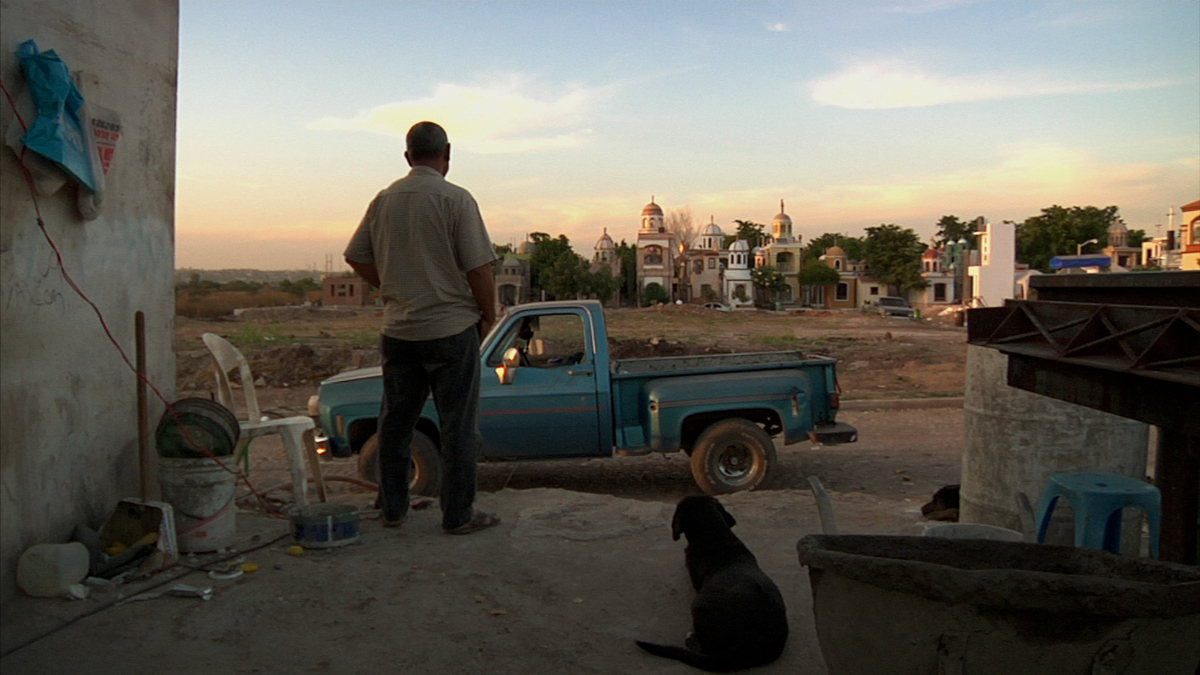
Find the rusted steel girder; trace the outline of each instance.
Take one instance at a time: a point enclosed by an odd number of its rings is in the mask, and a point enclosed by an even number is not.
[[[1009,356],[1007,381],[1010,386],[1156,425],[1160,428],[1156,479],[1163,496],[1162,559],[1178,562],[1197,563],[1197,513],[1200,503],[1200,306],[1200,285],[1192,287],[1195,292],[1183,292],[1185,277],[1170,278],[1173,300],[1184,306],[1106,304],[1094,302],[1111,290],[1084,279],[1080,289],[1065,288],[1057,279],[1046,294],[1057,299],[1044,301],[1008,300],[1005,307],[969,310],[968,340],[971,344],[996,349]],[[1119,295],[1125,302],[1136,299],[1138,290],[1124,280],[1107,283],[1122,283]],[[1062,302],[1067,297],[1087,298],[1085,302]]]
[[[1004,308],[970,309],[968,339],[971,344],[997,349],[1010,356],[1008,383],[1019,388],[1110,413],[1139,420],[1191,436],[1200,436],[1200,309],[1165,307],[1009,300]]]

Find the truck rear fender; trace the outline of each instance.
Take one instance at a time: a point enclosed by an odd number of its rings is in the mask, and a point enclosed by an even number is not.
[[[699,413],[688,417],[683,420],[680,437],[680,448],[690,456],[695,441],[702,432],[714,423],[728,418],[742,418],[762,426],[768,435],[776,436],[784,429],[778,414],[775,410],[768,408],[760,409],[748,409],[726,410],[717,412]]]
[[[688,448],[697,435],[713,421],[733,417],[741,417],[763,425],[770,435],[782,434],[785,445],[807,440],[807,432],[813,427],[811,396],[813,389],[808,370],[789,368],[777,370],[659,378],[646,382],[642,390],[640,410],[644,414],[650,448],[656,452],[668,452]]]

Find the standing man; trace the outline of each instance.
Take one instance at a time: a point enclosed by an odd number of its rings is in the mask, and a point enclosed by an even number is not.
[[[445,130],[433,122],[419,122],[407,133],[405,157],[412,171],[376,195],[344,253],[346,261],[363,278],[380,289],[385,305],[381,342],[384,392],[378,427],[379,440],[381,520],[386,527],[402,525],[409,507],[410,442],[423,407],[431,391],[440,419],[442,478],[440,496],[444,531],[466,535],[499,524],[498,516],[473,509],[477,483],[477,458],[481,442],[478,430],[480,371],[480,341],[495,321],[495,292],[491,264],[497,258],[473,196],[468,191],[444,180],[449,168],[450,146]]]

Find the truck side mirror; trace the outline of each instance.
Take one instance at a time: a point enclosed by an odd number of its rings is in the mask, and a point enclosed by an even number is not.
[[[495,371],[501,385],[510,385],[513,383],[520,359],[520,352],[516,347],[511,347],[504,352],[502,365],[496,368]]]

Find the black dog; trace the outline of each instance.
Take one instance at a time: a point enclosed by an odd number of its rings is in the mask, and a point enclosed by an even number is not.
[[[672,523],[673,539],[678,540],[681,533],[686,536],[685,563],[697,594],[692,604],[693,629],[686,641],[687,647],[669,646],[637,641],[638,646],[652,654],[678,660],[706,671],[724,672],[765,665],[777,659],[785,646],[788,630],[785,604],[777,586],[760,568],[755,557],[730,529],[736,521],[715,498],[690,496],[678,503]]]

